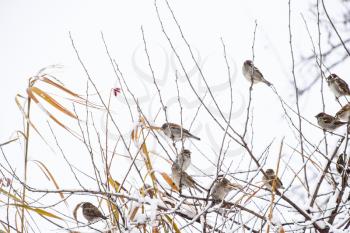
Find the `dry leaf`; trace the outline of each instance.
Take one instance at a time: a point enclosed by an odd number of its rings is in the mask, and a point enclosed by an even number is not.
[[[161,174],[165,181],[170,185],[172,189],[178,192],[179,192],[179,189],[173,181],[168,175],[167,173],[163,172]]]

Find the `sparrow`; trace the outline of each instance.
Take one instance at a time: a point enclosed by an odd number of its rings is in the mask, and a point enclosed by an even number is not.
[[[349,121],[350,113],[350,105],[349,103],[345,105],[336,113],[335,117],[340,120],[343,121],[347,122]]]
[[[182,171],[180,165],[174,162],[171,168],[172,170],[172,178],[176,186],[180,188],[182,186],[189,188],[193,188],[201,193],[202,193],[202,190],[201,190],[199,185],[195,182],[193,178],[184,171]],[[181,184],[180,186],[180,182],[181,180]]]
[[[165,135],[172,139],[172,140],[177,141],[181,140],[181,136],[183,139],[188,138],[193,138],[197,140],[199,140],[201,139],[193,135],[186,129],[184,129],[179,125],[172,123],[164,123],[161,128],[161,129]]]
[[[283,185],[281,181],[275,174],[274,170],[272,169],[267,169],[265,173],[266,175],[266,176],[264,175],[262,180],[263,180],[264,185],[269,189],[273,189],[272,188],[273,181],[275,181],[275,189],[284,189]]]
[[[184,171],[190,166],[191,162],[191,151],[187,150],[188,149],[183,149],[177,157],[175,161],[175,163],[177,163],[180,167],[182,170],[183,171]]]
[[[211,190],[210,195],[213,199],[221,201],[224,200],[225,196],[231,191],[236,188],[239,188],[240,186],[232,184],[227,178],[223,177],[221,177],[216,181]]]
[[[347,123],[345,122],[339,121],[338,119],[330,115],[323,112],[321,112],[315,116],[317,119],[318,124],[322,129],[327,130],[332,132],[333,131],[339,127]]]
[[[344,154],[340,154],[337,160],[336,167],[338,173],[341,174],[342,174],[343,171],[345,167]],[[347,174],[350,174],[350,160],[348,160],[348,167],[346,171]]]
[[[242,70],[243,74],[245,77],[249,82],[253,81],[253,83],[263,82],[264,83],[269,86],[273,85],[263,77],[263,75],[258,68],[254,66],[253,62],[250,60],[246,60],[243,65]]]
[[[82,205],[82,213],[85,219],[90,223],[90,222],[94,222],[100,219],[102,219],[106,220],[107,218],[102,214],[98,208],[91,203],[89,202],[84,202]]]
[[[335,74],[330,74],[326,79],[328,85],[332,92],[335,94],[336,98],[338,98],[342,96],[350,95],[350,90],[348,85],[345,81]]]
[[[155,197],[155,193],[154,189],[151,185],[147,184],[145,184],[140,190],[140,194],[147,196],[151,197],[149,198],[153,198]]]

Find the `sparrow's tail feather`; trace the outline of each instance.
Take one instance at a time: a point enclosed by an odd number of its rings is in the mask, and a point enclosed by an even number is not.
[[[265,79],[263,79],[262,82],[264,82],[266,85],[271,86],[273,84],[271,83]]]
[[[192,139],[193,138],[197,140],[202,140],[200,138],[195,136],[191,134],[189,135]]]
[[[339,121],[334,123],[336,124],[334,125],[341,126],[347,124],[347,122]]]

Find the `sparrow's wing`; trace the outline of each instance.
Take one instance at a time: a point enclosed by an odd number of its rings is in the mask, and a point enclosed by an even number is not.
[[[344,161],[342,153],[341,155],[339,155],[336,165],[336,170],[337,168],[338,173],[342,173],[342,172],[344,168],[345,163]]]
[[[336,114],[336,118],[337,117],[342,114],[348,111],[350,111],[350,105],[348,104],[347,104],[341,108]]]
[[[93,206],[92,206],[86,210],[88,211],[86,212],[89,212],[89,215],[92,216],[99,218],[101,218],[106,219],[106,218],[100,211],[97,207]]]
[[[327,124],[331,124],[334,120],[334,117],[329,115],[327,115],[323,117],[323,122]]]
[[[278,185],[281,189],[283,186],[283,184],[279,177],[277,177],[276,184],[277,182],[277,187]]]
[[[170,126],[171,130],[175,130],[179,132],[180,134],[181,132],[181,128],[183,133],[184,134],[190,135],[188,134],[190,134],[188,130],[183,128],[179,125],[174,123],[169,123],[169,128]]]
[[[269,177],[269,183],[272,187],[274,180],[275,182],[275,189],[277,189],[281,187],[283,187],[283,185],[280,179],[274,175],[275,176]]]
[[[176,131],[178,134],[181,134],[181,128],[182,130],[183,135],[187,136],[191,136],[191,135],[188,130],[183,128],[179,125],[176,125],[176,127],[172,127],[172,130]]]
[[[200,140],[200,138],[196,136],[195,136],[192,134],[186,129],[182,129],[183,134],[188,137],[194,138],[195,139]],[[180,132],[181,134],[181,131]]]
[[[201,193],[203,192],[201,188],[199,187],[201,187],[192,177],[188,175],[188,179],[190,180],[187,180],[191,183],[191,187],[195,189],[196,190]]]
[[[107,219],[107,217],[106,217],[102,214],[100,210],[97,209],[97,216],[103,219]]]
[[[87,217],[92,219],[94,218],[98,218],[99,216],[95,213],[97,213],[96,208],[91,207],[89,206],[90,207],[85,207],[83,210],[83,214],[87,216]]]
[[[192,187],[194,187],[196,183],[192,177],[185,172],[183,172],[183,179],[187,179],[185,180],[189,182],[187,183]]]
[[[265,79],[263,75],[257,67],[253,66],[254,72],[254,74],[253,75],[258,79],[269,86],[273,85],[268,81]]]
[[[345,81],[340,78],[336,78],[335,80],[335,84],[336,84],[340,91],[340,92],[350,94],[350,90],[348,85]]]
[[[181,128],[182,130],[182,134],[187,137],[191,137],[196,139],[199,140],[201,139],[191,134],[188,130],[183,128],[179,125],[173,123],[169,123],[169,126],[171,131],[173,135],[181,135]]]
[[[266,178],[266,179],[271,186],[272,186],[274,178],[274,176],[268,175]]]
[[[188,175],[186,172],[182,172],[184,173],[184,177],[186,178],[186,181],[188,181],[188,185],[192,188],[198,189],[199,191],[198,184],[192,177],[193,176]]]
[[[253,71],[254,75],[256,75],[262,78],[263,78],[263,75],[258,68],[253,65]]]
[[[182,128],[183,133],[190,135],[191,135],[189,131],[186,129]]]
[[[329,124],[333,122],[333,119],[327,118],[323,118],[324,123]]]

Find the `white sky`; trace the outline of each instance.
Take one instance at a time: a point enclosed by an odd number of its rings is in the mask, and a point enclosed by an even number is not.
[[[100,33],[103,32],[112,55],[117,61],[134,92],[140,97],[148,95],[143,107],[151,120],[160,107],[156,90],[144,73],[150,74],[143,48],[140,26],[143,25],[157,79],[162,79],[161,89],[166,101],[170,101],[176,94],[174,79],[174,70],[181,67],[173,59],[170,47],[161,32],[152,1],[139,0],[119,1],[8,1],[0,0],[0,73],[2,82],[0,88],[1,105],[3,109],[0,120],[0,142],[7,141],[14,131],[22,129],[22,118],[13,98],[18,92],[24,96],[28,78],[44,67],[53,64],[60,64],[65,67],[56,75],[68,88],[84,95],[86,86],[86,77],[72,48],[68,33],[70,31],[85,63],[103,96],[107,98],[110,89],[116,85],[116,79],[105,52]],[[233,125],[241,130],[245,113],[240,106],[246,107],[248,84],[241,74],[241,66],[244,60],[251,58],[251,50],[254,26],[254,20],[258,22],[255,47],[255,64],[276,87],[281,94],[293,105],[293,91],[289,82],[293,79],[290,75],[291,59],[289,50],[288,19],[288,1],[275,0],[259,1],[198,1],[179,0],[170,2],[188,40],[204,62],[202,67],[210,86],[226,82],[227,75],[222,53],[220,37],[224,39],[231,62],[231,68],[237,72],[233,79],[236,114],[233,118]],[[255,137],[254,149],[258,155],[274,137],[278,143],[288,128],[282,120],[280,105],[273,93],[263,84],[254,86]],[[309,12],[310,1],[293,1],[292,26],[295,57],[298,62],[301,54],[310,54],[312,48],[300,14],[303,13],[312,30],[315,30],[315,19]],[[74,182],[70,183],[70,178],[65,179],[66,166],[59,155],[52,154],[34,133],[31,144],[30,159],[43,161],[59,179],[61,186],[74,186]],[[211,119],[204,113],[192,128],[202,139],[201,143],[196,144],[205,150],[219,152],[215,145],[220,143],[221,136],[205,131],[205,127],[212,127],[207,122]],[[192,69],[193,64],[165,5],[160,3],[159,8],[166,27],[173,40],[183,57],[188,70]],[[82,169],[90,163],[84,163],[87,151],[58,128],[58,136],[72,163],[81,165]],[[302,99],[303,116],[315,123],[314,115],[321,111],[321,105],[318,89],[313,89],[313,95],[307,93]],[[21,174],[23,154],[19,143],[7,147],[5,151],[12,163]],[[124,130],[128,132],[132,125],[127,110],[123,108],[118,100],[114,100],[113,105]],[[216,95],[225,110],[228,110],[228,89],[224,86],[217,89]],[[46,118],[39,108],[33,108],[33,113],[46,135],[50,135],[45,122]],[[301,72],[297,69],[297,81],[302,85],[315,77],[315,73]],[[190,91],[186,82],[181,81],[183,95],[188,102],[196,101],[195,97]],[[337,109],[332,94],[326,88],[327,108],[333,114]],[[188,111],[184,113],[184,125],[189,125],[196,109],[197,103],[193,106],[189,104]],[[29,180],[44,180],[39,169],[32,164],[29,168],[32,172]],[[179,123],[180,119],[175,101],[174,108],[170,109],[172,121]],[[310,137],[321,138],[321,131],[308,127],[306,134]],[[347,80],[349,74],[344,64],[334,71]],[[164,118],[162,114],[155,124],[160,125]],[[279,144],[275,143],[271,151],[277,151]],[[276,166],[272,156],[271,167]],[[133,64],[134,53],[137,69]],[[192,76],[198,79],[198,72]],[[98,123],[103,119],[99,114]],[[290,139],[293,144],[293,139],[289,132]],[[335,13],[329,8],[330,14]],[[169,69],[165,68],[168,61]]]

